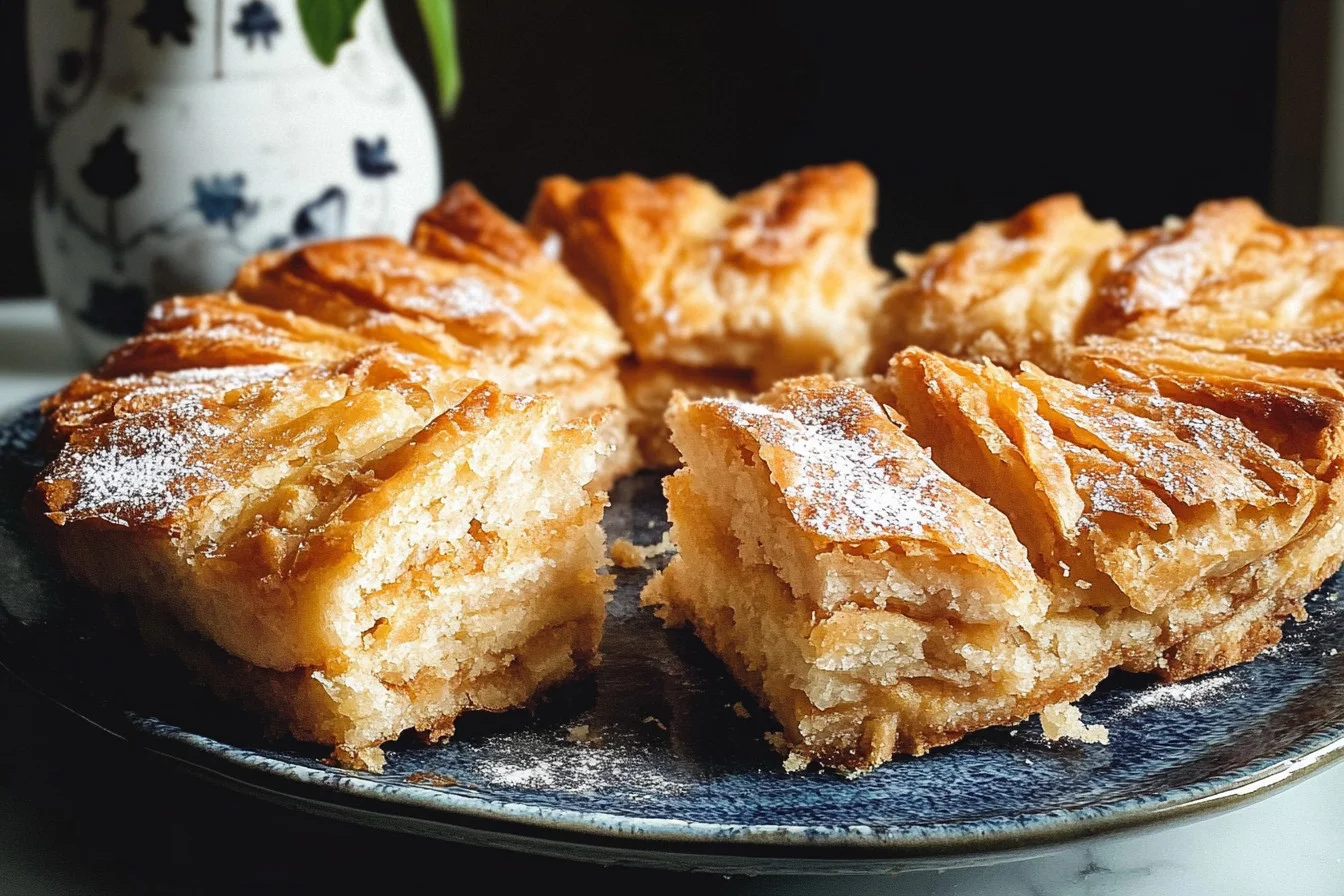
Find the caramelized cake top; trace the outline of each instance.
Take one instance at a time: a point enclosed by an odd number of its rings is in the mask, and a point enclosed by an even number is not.
[[[850,545],[871,552],[914,540],[942,552],[987,559],[1004,567],[1021,570],[1025,565],[1025,554],[1002,515],[944,473],[860,385],[820,376],[787,380],[751,402],[711,397],[695,403],[698,412],[715,419],[752,448],[768,469],[793,519],[801,528],[823,542]]]
[[[1092,219],[1076,196],[1060,195],[1035,202],[1008,220],[979,224],[951,242],[936,244],[921,254],[900,254],[896,260],[908,278],[895,284],[885,300],[874,365],[878,370],[891,352],[912,344],[964,357],[981,357],[1012,367],[1029,360],[1055,373],[1063,369],[1068,348],[1087,335],[1182,333],[1242,341],[1270,356],[1281,350],[1338,354],[1338,340],[1320,336],[1320,331],[1339,332],[1344,322],[1344,230],[1328,227],[1294,228],[1273,220],[1251,199],[1202,202],[1186,219],[1172,218],[1157,227],[1125,232],[1115,222]]]
[[[625,342],[613,319],[527,231],[482,198],[468,183],[455,184],[417,223],[413,247],[383,236],[307,245],[291,252],[263,253],[241,266],[233,287],[246,301],[297,312],[380,341],[390,341],[449,365],[482,356],[488,361],[549,358],[591,369],[609,364],[626,352]]]
[[[57,524],[84,521],[119,527],[150,526],[180,528],[203,502],[232,488],[265,492],[289,474],[315,463],[330,464],[378,447],[424,425],[435,411],[470,389],[471,382],[447,375],[396,349],[376,347],[334,364],[246,365],[140,373],[105,379],[84,373],[43,405],[48,418],[47,437],[61,448],[35,485],[42,511]]]
[[[641,361],[670,361],[693,366],[776,370],[789,374],[858,366],[866,352],[867,329],[884,275],[869,259],[866,240],[874,224],[876,189],[872,175],[859,164],[850,163],[801,169],[729,199],[702,181],[681,174],[652,180],[629,173],[581,184],[565,176],[543,180],[528,217],[534,232],[560,235],[565,263],[593,294],[600,296],[617,317]]]

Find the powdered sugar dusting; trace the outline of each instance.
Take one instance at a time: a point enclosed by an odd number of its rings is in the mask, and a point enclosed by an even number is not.
[[[514,307],[518,301],[515,288],[510,284],[501,284],[496,288],[475,276],[461,276],[444,283],[427,284],[418,292],[401,297],[399,303],[404,309],[439,320],[476,322],[503,317],[521,332],[530,333],[534,329],[532,323],[521,316]]]
[[[650,764],[642,761],[623,750],[579,746],[540,758],[527,753],[517,761],[500,760],[484,762],[477,768],[483,780],[497,786],[581,794],[589,794],[619,790],[635,801],[648,801],[685,792],[690,789],[690,782],[672,780],[660,773]]]
[[[229,435],[227,429],[207,420],[198,396],[187,396],[168,409],[160,409],[111,422],[91,446],[66,446],[42,478],[48,482],[68,481],[71,488],[70,497],[56,509],[67,517],[97,517],[121,526],[163,520],[183,507],[190,497],[224,483],[200,459],[206,446]]]
[[[1240,468],[1220,454],[1205,453],[1164,424],[1116,407],[1116,397],[1104,385],[1085,388],[1037,376],[1038,386],[1032,386],[1045,407],[1067,420],[1070,426],[1087,433],[1104,448],[1105,453],[1119,456],[1125,465],[1173,499],[1190,507],[1217,501],[1249,503],[1258,506],[1268,501],[1268,497],[1258,484],[1247,477]]]
[[[291,369],[289,365],[277,362],[257,365],[238,365],[214,368],[188,368],[156,374],[156,378],[164,381],[163,386],[154,388],[169,389],[198,386],[207,387],[222,392],[281,376]]]
[[[67,518],[97,518],[121,526],[163,521],[179,510],[193,497],[224,486],[224,482],[205,460],[208,450],[230,435],[230,429],[213,420],[214,412],[203,404],[204,395],[217,395],[284,374],[289,368],[284,364],[216,368],[195,368],[158,375],[127,395],[126,399],[158,398],[150,409],[121,416],[65,446],[41,477],[43,482],[62,485],[63,499],[51,509]]]
[[[809,393],[805,406],[794,409],[776,408],[753,402],[722,398],[704,399],[735,425],[760,432],[763,442],[781,447],[789,456],[790,472],[781,489],[798,523],[833,541],[855,541],[900,536],[927,539],[948,526],[944,477],[917,447],[908,452],[894,451],[889,438],[883,439],[872,418],[881,413],[874,400],[856,386],[838,385],[834,389]]]
[[[1118,717],[1125,718],[1150,709],[1164,708],[1189,709],[1236,686],[1235,676],[1227,673],[1203,677],[1187,682],[1169,683],[1148,688],[1136,694],[1130,702],[1118,711]]]
[[[563,248],[563,244],[561,236],[556,231],[549,231],[540,244],[540,251],[546,257],[552,260],[559,260],[562,254]]]

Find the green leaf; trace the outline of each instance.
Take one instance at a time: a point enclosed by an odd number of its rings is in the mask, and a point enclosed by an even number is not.
[[[354,37],[353,23],[365,0],[298,0],[298,9],[302,28],[310,46],[318,60],[326,66],[334,63],[339,47]]]
[[[438,92],[438,107],[441,115],[448,116],[453,112],[461,92],[462,80],[457,48],[453,0],[416,0],[435,66]]]

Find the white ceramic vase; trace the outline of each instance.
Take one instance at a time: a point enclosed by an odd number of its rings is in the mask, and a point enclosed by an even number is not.
[[[380,233],[406,238],[418,211],[433,202],[442,186],[431,112],[392,41],[381,0],[366,2],[349,41],[329,68],[316,61],[300,29],[296,0],[45,0],[29,4],[29,48],[34,107],[44,154],[33,208],[40,272],[70,331],[87,356],[97,356],[137,329],[149,304],[166,296],[204,292],[227,286],[241,261],[260,250],[293,247],[307,241]]]

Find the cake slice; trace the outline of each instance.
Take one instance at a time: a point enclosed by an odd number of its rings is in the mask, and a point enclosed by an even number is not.
[[[1016,377],[994,366],[911,349],[896,356],[889,376],[862,385],[815,378],[785,381],[751,402],[720,399],[675,402],[668,418],[686,467],[665,481],[678,556],[644,593],[670,623],[686,622],[780,721],[794,758],[852,770],[870,769],[898,752],[920,753],[988,725],[1012,723],[1088,694],[1115,666],[1181,679],[1250,658],[1277,639],[1284,619],[1303,614],[1303,598],[1338,566],[1342,555],[1336,455],[1327,469],[1281,453],[1234,417],[1115,381],[1083,387],[1028,366]]]
[[[961,357],[986,358],[1009,367],[1029,359],[1048,370],[1058,370],[1064,351],[1078,340],[1095,293],[1094,269],[1102,256],[1121,246],[1126,234],[1116,222],[1095,220],[1086,212],[1077,196],[1065,194],[1038,200],[1007,220],[978,224],[952,242],[933,245],[922,254],[900,253],[895,261],[906,277],[896,282],[885,297],[874,327],[873,372],[882,373],[892,353],[908,346],[918,346]]]
[[[383,236],[310,245],[288,253],[265,253],[243,264],[232,287],[244,301],[302,315],[364,339],[391,344],[423,356],[440,367],[462,370],[517,394],[554,394],[570,419],[610,406],[618,412],[603,416],[604,435],[613,445],[602,477],[604,484],[635,467],[633,445],[625,431],[624,396],[618,380],[617,362],[626,352],[625,341],[608,314],[523,228],[499,212],[467,184],[457,184],[417,224],[413,248]]]
[[[869,259],[867,241],[874,224],[876,189],[872,175],[860,165],[851,163],[802,169],[730,198],[700,180],[680,175],[651,180],[631,174],[580,183],[563,176],[542,181],[527,221],[538,238],[554,241],[566,266],[616,317],[635,351],[624,378],[634,400],[646,466],[666,466],[677,457],[663,436],[661,417],[673,387],[694,395],[721,392],[743,383],[758,391],[783,376],[829,371],[847,375],[862,371],[869,349],[869,328],[886,277]]]
[[[542,181],[527,220],[535,233],[559,235],[563,260],[592,293],[604,300],[628,336],[640,361],[665,361],[696,368],[728,368],[755,371],[766,383],[789,374],[829,371],[857,373],[866,355],[868,326],[884,276],[868,259],[867,240],[875,218],[876,186],[872,175],[859,164],[843,164],[805,168],[728,199],[703,181],[680,175],[650,180],[631,174],[581,184],[563,176]]]
[[[898,752],[920,753],[974,730],[1077,695],[1081,681],[1099,673],[1094,646],[1079,644],[1077,666],[1044,670],[1021,626],[1045,624],[1049,599],[1005,516],[940,470],[921,447],[858,385],[818,377],[786,381],[751,402],[725,399],[675,400],[667,415],[685,466],[664,481],[678,554],[642,596],[671,624],[687,623],[776,717],[794,753],[842,769],[869,769]],[[1070,622],[1053,625],[1056,636],[1069,639]]]
[[[1076,196],[1060,195],[1037,201],[1006,221],[979,224],[952,242],[932,246],[924,254],[898,254],[897,263],[907,276],[888,290],[875,326],[871,371],[881,373],[893,352],[911,345],[971,359],[985,358],[1012,368],[1027,360],[1054,374],[1063,371],[1069,350],[1087,336],[1207,338],[1237,344],[1258,360],[1297,365],[1295,358],[1338,356],[1344,324],[1344,229],[1332,227],[1294,228],[1274,220],[1248,198],[1203,202],[1185,218],[1169,218],[1159,226],[1125,232],[1115,222],[1092,219]]]
[[[554,398],[506,396],[497,386],[451,376],[398,349],[378,346],[336,362],[229,366],[131,374],[106,380],[86,374],[46,404],[57,456],[41,475],[32,496],[41,531],[74,581],[127,600],[148,640],[178,653],[217,693],[261,714],[276,730],[331,747],[342,765],[378,770],[382,744],[412,730],[430,739],[447,738],[462,711],[519,707],[593,662],[601,633],[608,578],[596,572],[605,561],[600,519],[606,497],[587,488],[602,457],[595,420],[564,421]]]
[[[1045,374],[1028,363],[1016,378],[999,368],[910,349],[894,356],[890,377],[876,386],[876,394],[906,416],[912,436],[930,447],[934,462],[1006,513],[1031,554],[1037,574],[1051,586],[1056,610],[1092,609],[1120,641],[1124,667],[1180,678],[1210,670],[1181,648],[1184,639],[1223,622],[1244,605],[1267,597],[1264,635],[1275,640],[1282,620],[1301,611],[1301,599],[1332,570],[1311,569],[1305,586],[1284,570],[1265,572],[1314,529],[1317,519],[1337,514],[1328,485],[1260,439],[1237,419],[1121,383],[1085,387]],[[1223,653],[1249,659],[1269,642],[1229,645]],[[1134,639],[1125,632],[1152,626],[1152,633]]]

